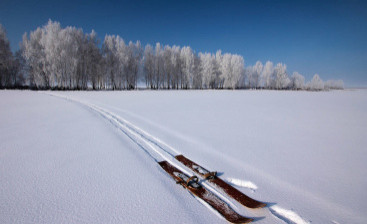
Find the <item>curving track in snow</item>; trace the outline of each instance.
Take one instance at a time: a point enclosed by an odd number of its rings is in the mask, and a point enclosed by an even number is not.
[[[156,162],[163,160],[169,161],[174,166],[191,177],[194,173],[180,163],[176,161],[174,157],[182,153],[177,150],[160,139],[143,130],[125,119],[106,109],[90,103],[67,96],[49,92],[45,94],[55,97],[61,98],[71,102],[76,103],[98,114],[109,122],[120,131],[131,139],[136,144],[148,155]],[[275,217],[286,223],[293,223],[300,224],[309,223],[292,210],[288,210],[278,206],[272,206],[268,208],[271,214]],[[231,199],[204,181],[200,183],[224,201],[237,212],[240,213],[236,205],[232,203]],[[250,181],[244,181],[232,178],[227,181],[237,186],[249,188],[253,190],[257,189],[256,185]],[[200,203],[204,204],[207,208],[220,217],[220,215],[203,201],[195,197]]]

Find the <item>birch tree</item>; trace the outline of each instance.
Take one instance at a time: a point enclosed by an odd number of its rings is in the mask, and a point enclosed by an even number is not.
[[[297,72],[293,72],[293,74],[291,78],[291,88],[296,89],[294,90],[299,90],[304,89],[305,84],[305,80],[304,76],[303,76]]]
[[[263,65],[260,61],[257,61],[254,66],[250,66],[246,69],[246,73],[248,84],[247,86],[250,88],[259,88],[260,86],[260,82],[261,76],[263,69],[264,66]]]
[[[146,87],[153,89],[154,83],[153,85],[154,67],[154,53],[153,48],[150,44],[146,45],[144,52],[144,74],[146,85]]]
[[[272,88],[273,82],[273,78],[274,70],[273,63],[271,61],[267,61],[264,66],[261,75],[261,85],[265,88],[269,89]]]
[[[283,89],[287,88],[290,83],[290,80],[287,74],[286,67],[286,65],[281,63],[278,63],[274,69],[274,74],[275,84],[274,88],[277,89]]]
[[[175,46],[175,44],[171,49],[171,57],[172,71],[171,84],[172,88],[178,89],[182,80],[182,73],[183,75],[182,68],[182,60],[180,55],[181,53],[181,49],[179,46]]]
[[[189,47],[183,47],[181,50],[182,70],[183,75],[182,78],[181,82],[182,82],[181,88],[187,89],[192,87],[193,80],[194,66],[194,54],[191,48]]]
[[[308,89],[315,91],[325,90],[324,89],[324,83],[318,74],[315,74],[312,79],[310,83],[308,83]]]

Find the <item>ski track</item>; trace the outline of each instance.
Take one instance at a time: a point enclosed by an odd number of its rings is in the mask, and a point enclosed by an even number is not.
[[[176,161],[175,155],[183,154],[158,138],[150,134],[117,115],[96,105],[70,97],[53,93],[45,93],[48,95],[64,99],[71,102],[77,103],[97,113],[108,121],[136,144],[151,158],[156,162],[163,160],[167,161],[184,173],[190,176],[194,175],[194,173],[183,165]],[[301,218],[298,214],[291,210],[287,210],[277,206],[273,206],[268,209],[276,217],[289,224],[308,224],[308,222]],[[227,197],[219,190],[202,180],[201,184],[221,199],[237,212],[239,210],[237,206],[231,202],[231,199]],[[232,178],[227,178],[227,181],[236,186],[248,188],[254,191],[258,188],[253,182]],[[209,205],[199,198],[195,197],[198,201],[208,208],[212,212],[222,219],[225,219]]]
[[[108,121],[135,143],[151,158],[155,161],[167,160],[174,166],[187,175],[194,175],[191,170],[189,170],[178,162],[174,157],[176,155],[183,154],[160,139],[150,134],[115,114],[94,104],[73,98],[74,97],[48,92],[39,92],[39,93],[64,99],[71,102],[79,104],[97,113]],[[288,183],[281,181],[283,180],[275,179],[260,170],[256,170],[263,176],[270,180],[278,182],[294,191],[304,195],[305,194],[325,207],[333,207],[334,211],[345,213],[350,216],[357,217],[363,219],[349,209],[326,200],[309,192],[296,188]],[[306,221],[300,216],[292,210],[288,210],[275,205],[268,208],[272,215],[286,223],[290,224],[294,223],[299,224],[310,223],[310,221]],[[199,182],[228,204],[236,211],[238,211],[237,206],[232,203],[231,198],[225,196],[223,192],[210,185],[204,181]],[[248,188],[254,191],[258,188],[253,182],[232,178],[227,178],[227,181],[235,186]],[[232,161],[234,159],[220,152],[213,152],[227,159]],[[202,203],[218,216],[219,214],[203,201],[198,201]],[[137,116],[136,115],[124,110],[115,107],[113,108],[133,116]],[[201,145],[201,142],[197,142],[190,139],[187,140]],[[334,220],[329,220],[333,223],[338,224],[338,222]],[[246,168],[254,170],[253,167],[246,166]],[[101,103],[105,108],[110,106]],[[209,151],[204,146],[203,151]],[[139,117],[141,119],[147,121],[145,118]],[[185,136],[178,136],[183,138]]]
[[[163,160],[170,162],[174,166],[187,175],[191,176],[195,174],[190,170],[183,165],[176,161],[175,156],[181,154],[180,152],[175,149],[171,146],[134,125],[126,120],[117,115],[102,108],[93,104],[86,102],[67,96],[57,94],[53,93],[45,93],[48,95],[55,97],[61,98],[71,102],[77,103],[97,113],[108,121],[136,144],[151,158],[156,162]],[[230,199],[225,196],[219,191],[204,181],[202,181],[201,184],[221,199],[237,212],[239,210],[237,206],[230,201]],[[220,216],[219,213],[212,208],[203,201],[201,200],[197,200],[204,205],[211,211]],[[153,153],[150,152],[154,152],[156,155],[155,157]],[[151,150],[147,149],[148,146]],[[158,155],[160,159],[156,157]],[[194,197],[198,199],[200,198]]]
[[[270,212],[276,217],[288,224],[308,224],[311,222],[306,221],[300,216],[296,213],[294,211],[285,209],[281,207],[275,205],[271,207],[269,207]]]
[[[251,189],[253,191],[257,190],[258,188],[253,182],[239,179],[233,178],[227,178],[227,182],[229,182],[229,183],[238,187],[241,187]]]
[[[98,101],[98,104],[103,106],[105,108],[109,108],[115,111],[118,111],[123,113],[127,115],[138,119],[142,121],[147,124],[154,126],[160,129],[161,130],[168,132],[176,137],[189,142],[196,143],[196,142],[186,138],[186,136],[179,133],[174,130],[170,129],[167,128],[149,120],[144,117],[131,112],[117,107],[102,103],[103,102]],[[168,147],[172,148],[172,147],[168,145],[162,141],[162,143],[166,144]]]

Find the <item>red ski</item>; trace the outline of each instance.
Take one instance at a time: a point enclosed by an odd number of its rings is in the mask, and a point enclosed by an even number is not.
[[[198,182],[198,178],[195,176],[190,177],[183,173],[175,167],[166,161],[163,161],[158,163],[168,174],[176,180],[176,183],[182,185],[185,189],[189,190],[192,194],[201,199],[211,206],[211,207],[217,211],[228,221],[232,223],[250,223],[253,219],[241,216],[237,213],[231,208],[223,201],[215,195],[201,186]]]
[[[222,190],[231,197],[243,205],[250,208],[261,208],[266,206],[266,203],[260,202],[249,197],[230,185],[218,177],[217,178],[216,172],[210,172],[206,169],[192,161],[182,155],[177,155],[179,156],[174,157],[183,164],[189,168],[202,178],[206,179],[211,183],[217,187]]]

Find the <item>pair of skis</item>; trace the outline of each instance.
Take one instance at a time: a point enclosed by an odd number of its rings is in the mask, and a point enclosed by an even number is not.
[[[228,221],[232,223],[250,223],[254,219],[246,217],[240,215],[231,208],[222,200],[199,184],[197,176],[190,177],[185,174],[165,160],[158,164],[172,177],[176,180],[176,183],[181,185],[188,190],[194,195],[204,201],[217,211]],[[190,169],[196,174],[209,182],[243,205],[250,208],[261,208],[266,206],[266,204],[255,200],[247,196],[235,188],[228,184],[218,177],[217,178],[216,172],[210,172],[206,169],[190,160],[182,155],[179,155],[174,157],[184,165]]]

